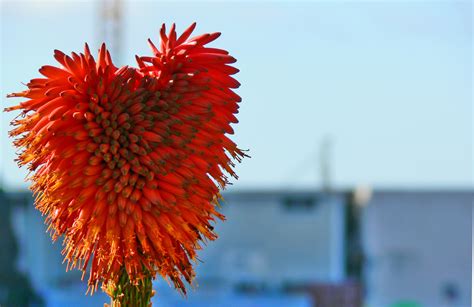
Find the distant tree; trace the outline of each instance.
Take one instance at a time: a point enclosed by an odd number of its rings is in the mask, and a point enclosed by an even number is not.
[[[43,300],[39,295],[35,293],[27,276],[17,270],[16,263],[18,256],[18,246],[13,231],[11,223],[11,209],[14,204],[9,202],[4,191],[0,188],[0,239],[0,306],[10,307],[35,306],[44,306]]]

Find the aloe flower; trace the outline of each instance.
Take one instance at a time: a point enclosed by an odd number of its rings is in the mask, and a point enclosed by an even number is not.
[[[14,129],[10,132],[15,146],[22,150],[18,157],[19,166],[28,166],[37,209],[44,215],[53,239],[64,237],[64,256],[69,269],[79,267],[88,277],[89,290],[94,293],[100,281],[107,293],[122,305],[147,306],[152,293],[150,280],[158,274],[173,283],[176,288],[185,294],[185,282],[191,283],[195,275],[192,264],[202,241],[216,239],[211,222],[225,217],[217,211],[219,191],[229,183],[225,173],[235,177],[232,160],[240,161],[245,155],[227,135],[234,133],[230,123],[237,123],[239,96],[232,91],[240,85],[232,76],[239,70],[229,65],[236,61],[225,50],[208,47],[221,33],[206,34],[189,38],[195,27],[194,23],[178,37],[173,24],[168,35],[163,24],[160,32],[161,40],[159,48],[149,39],[152,56],[136,56],[138,68],[115,66],[104,44],[95,60],[86,44],[84,53],[67,55],[55,49],[54,56],[60,66],[42,66],[39,71],[44,77],[30,80],[27,90],[8,96],[25,98],[20,104],[6,109],[6,111],[22,110],[20,116],[12,122]]]

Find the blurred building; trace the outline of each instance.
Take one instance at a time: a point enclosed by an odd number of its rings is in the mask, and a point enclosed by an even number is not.
[[[219,297],[218,293],[223,289],[240,297],[260,299],[259,303],[238,305],[239,306],[326,306],[321,304],[322,294],[332,292],[342,300],[350,295],[350,289],[325,289],[332,285],[344,285],[346,281],[345,266],[345,215],[346,197],[342,194],[335,194],[308,192],[274,191],[231,192],[226,194],[222,212],[227,216],[227,222],[217,224],[218,240],[204,249],[201,255],[204,262],[198,266],[198,281],[201,291],[205,289],[211,293],[210,297]],[[226,303],[227,297],[215,306],[236,306],[234,301]],[[360,306],[359,304],[349,304],[344,306]],[[279,295],[281,299],[274,299],[274,295]],[[293,298],[293,305],[289,300]]]
[[[187,304],[191,306],[221,306],[229,303],[233,306],[298,306],[314,306],[314,286],[340,283],[345,280],[344,224],[345,200],[344,195],[307,192],[288,192],[256,191],[256,192],[225,193],[222,211],[227,217],[227,221],[216,225],[220,239],[207,245],[199,255],[201,262],[197,267],[199,291],[190,290],[189,298],[184,302],[164,281],[157,281],[157,293],[155,300],[158,306],[173,306]],[[85,287],[80,281],[80,271],[65,272],[65,265],[62,265],[61,242],[52,243],[39,213],[35,210],[29,193],[10,193],[7,200],[12,206],[12,222],[19,244],[18,268],[29,276],[34,287],[44,298],[48,306],[61,306],[102,305],[107,299],[100,292],[92,297],[84,297]]]
[[[366,293],[365,306],[467,306],[470,301],[471,243],[470,238],[471,228],[472,192],[395,192],[376,191],[373,196],[355,200],[349,192],[322,193],[307,191],[268,191],[226,192],[222,210],[228,220],[216,224],[219,240],[209,243],[198,255],[201,262],[197,266],[197,287],[190,290],[186,301],[162,280],[155,281],[154,306],[241,306],[350,307],[362,306],[362,294]],[[12,225],[18,244],[18,257],[15,265],[30,279],[32,287],[44,300],[47,306],[101,306],[109,299],[99,292],[92,297],[84,295],[86,288],[80,281],[80,271],[65,272],[61,254],[61,242],[51,243],[40,215],[34,208],[30,193],[8,193],[6,203],[10,204]]]
[[[367,257],[365,266],[367,294],[366,300],[369,306],[471,306],[471,255],[473,191],[376,191],[364,211],[363,220],[364,249]]]

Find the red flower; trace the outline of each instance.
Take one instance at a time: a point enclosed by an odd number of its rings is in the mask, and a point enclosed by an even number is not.
[[[16,127],[9,134],[18,138],[13,143],[23,150],[18,159],[20,165],[29,165],[37,207],[44,214],[54,239],[64,235],[65,244],[64,253],[69,268],[80,267],[85,273],[90,263],[89,285],[92,292],[96,289],[99,281],[116,283],[124,267],[132,283],[137,283],[147,276],[159,274],[170,279],[179,290],[186,292],[182,279],[191,282],[194,275],[191,261],[196,259],[196,250],[200,248],[199,241],[216,237],[210,222],[223,217],[216,209],[220,188],[224,188],[228,182],[224,171],[234,176],[232,158],[239,161],[244,155],[226,135],[234,133],[230,124],[235,123],[240,97],[231,90],[240,84],[229,75],[237,73],[237,69],[228,64],[236,62],[226,51],[205,46],[218,37],[219,33],[206,34],[188,39],[196,24],[192,24],[181,36],[177,37],[174,25],[167,36],[164,24],[161,30],[160,50],[149,40],[154,55],[150,57],[137,57],[139,68],[115,67],[104,44],[101,48],[96,62],[86,44],[84,54],[73,53],[70,57],[57,50],[53,54],[62,67],[44,66],[38,71],[45,77],[31,80],[26,91],[9,95],[9,97],[23,97],[27,100],[5,110],[22,110],[23,118],[11,122]]]

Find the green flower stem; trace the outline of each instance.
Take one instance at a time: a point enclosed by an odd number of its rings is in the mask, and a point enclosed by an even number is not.
[[[110,305],[105,304],[105,306],[114,307],[126,307],[130,306],[137,307],[147,307],[151,306],[151,298],[154,294],[152,287],[152,277],[149,275],[142,280],[137,284],[132,284],[124,267],[122,269],[120,278],[116,284],[110,284],[102,290],[110,296],[111,300]]]

